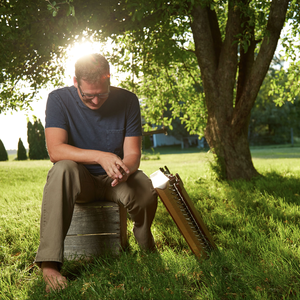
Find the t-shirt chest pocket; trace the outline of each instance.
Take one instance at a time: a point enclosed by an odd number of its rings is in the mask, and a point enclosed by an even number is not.
[[[123,156],[123,149],[124,137],[124,133],[125,129],[115,129],[113,130],[106,130],[106,136],[108,151],[117,155],[121,157]]]

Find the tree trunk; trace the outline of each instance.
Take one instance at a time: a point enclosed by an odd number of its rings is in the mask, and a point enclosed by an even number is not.
[[[222,176],[229,180],[240,179],[250,180],[253,176],[258,176],[259,174],[254,167],[249,147],[248,138],[248,121],[240,133],[237,133],[221,116],[217,119],[209,114],[205,135],[207,141],[213,152],[217,157],[217,162],[222,172]]]
[[[256,42],[254,37],[248,42],[252,43],[245,53],[240,43],[238,50],[238,36],[243,34],[244,27],[254,35],[254,27],[247,23],[247,18],[243,13],[249,5],[248,1],[229,1],[228,8],[228,17],[226,27],[225,38],[221,38],[216,12],[205,6],[194,6],[191,12],[191,26],[195,43],[195,52],[201,72],[208,115],[205,137],[216,156],[224,177],[230,180],[239,179],[244,179],[248,180],[259,174],[253,166],[248,139],[248,127],[251,111],[262,83],[267,72],[275,51],[281,30],[283,26],[289,0],[273,0],[271,3],[266,35],[263,40],[256,58],[254,54]],[[246,6],[241,10],[242,5]]]

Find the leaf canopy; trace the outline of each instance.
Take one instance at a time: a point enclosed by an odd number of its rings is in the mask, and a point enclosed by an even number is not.
[[[120,0],[82,0],[54,2],[42,0],[23,1],[17,0],[7,0],[0,3],[0,21],[1,51],[0,64],[2,71],[0,78],[0,113],[12,109],[22,109],[27,107],[35,96],[37,91],[49,83],[56,86],[61,85],[64,73],[62,61],[68,46],[84,35],[103,40],[111,37],[116,45],[111,53],[106,53],[112,64],[118,64],[120,71],[131,71],[131,80],[126,80],[124,86],[137,89],[147,105],[145,113],[149,121],[161,124],[166,104],[170,103],[175,117],[181,117],[191,132],[202,132],[205,125],[203,118],[205,111],[203,85],[199,68],[199,62],[195,54],[195,42],[191,26],[194,17],[191,12],[195,4],[210,8],[212,20],[216,19],[218,27],[212,27],[217,32],[215,44],[224,43],[228,29],[228,14],[231,6],[243,16],[239,32],[235,35],[234,42],[246,53],[254,40],[256,56],[260,48],[263,38],[268,36],[267,23],[269,17],[272,1],[246,1],[178,0],[172,1],[158,0],[154,1]],[[296,60],[298,46],[295,46],[295,37],[299,39],[298,30],[300,10],[298,1],[294,0],[290,2],[286,18],[292,29],[288,36],[284,38],[283,43],[290,58],[294,58],[295,63],[291,65],[291,72],[296,75],[288,77],[295,88],[291,90],[290,101],[297,93],[297,85],[299,78],[299,65]],[[274,81],[275,88],[281,88]],[[162,88],[157,88],[157,81]],[[282,92],[282,99],[287,98]],[[27,89],[23,89],[25,82]]]

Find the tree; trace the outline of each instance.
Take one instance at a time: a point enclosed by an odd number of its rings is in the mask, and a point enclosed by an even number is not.
[[[22,141],[20,137],[19,139],[18,144],[17,156],[17,160],[27,160],[27,153]]]
[[[43,0],[34,0],[28,1],[11,0],[0,2],[0,64],[1,68],[0,79],[0,114],[9,110],[18,110],[30,107],[30,103],[34,98],[39,90],[50,82],[54,85],[61,85],[64,72],[61,62],[66,47],[70,44],[72,35],[71,28],[76,19],[66,18],[54,19],[47,9],[47,3]],[[64,6],[62,7],[58,17],[66,14]],[[64,28],[63,32],[60,28]]]
[[[45,137],[44,128],[40,120],[35,119],[33,125],[29,120],[27,125],[28,131],[29,156],[30,159],[40,160],[41,159],[47,159],[48,157],[48,153],[46,148]]]
[[[284,23],[289,20],[292,27],[292,32],[298,32],[300,6],[297,0],[275,0],[265,1],[243,0],[216,1],[210,0],[176,0],[172,1],[158,0],[154,1],[120,0],[76,0],[72,5],[70,1],[64,1],[59,5],[54,2],[48,7],[55,16],[56,25],[50,21],[55,30],[44,28],[42,35],[43,46],[48,45],[56,38],[55,49],[45,48],[53,55],[59,52],[59,47],[69,43],[68,40],[83,32],[98,39],[109,37],[113,38],[116,44],[114,52],[109,58],[112,63],[118,62],[121,68],[131,71],[133,75],[127,84],[141,91],[150,105],[147,114],[149,121],[167,125],[173,121],[163,116],[167,103],[171,104],[174,118],[180,117],[191,133],[205,134],[206,140],[215,154],[225,178],[230,179],[244,178],[249,179],[258,174],[253,165],[247,136],[250,113],[275,51]],[[46,1],[34,0],[30,10],[35,11],[35,20],[46,25]],[[176,80],[177,85],[164,85],[156,79],[158,74],[166,81]],[[9,1],[12,16],[18,9],[20,3],[16,1]],[[286,38],[283,43],[291,50],[291,38]],[[196,92],[191,87],[193,82],[195,87],[203,86],[203,91]],[[300,69],[300,65],[293,64],[294,75]],[[30,24],[31,13],[26,18],[26,25]],[[63,22],[69,27],[58,26],[58,22]],[[42,46],[36,46],[35,51],[41,51]],[[297,79],[290,77],[292,82],[296,85]],[[34,36],[28,36],[30,41],[34,40]],[[185,81],[189,83],[185,91]],[[295,94],[297,89],[290,89]],[[15,72],[11,69],[5,73]],[[172,97],[164,97],[167,93]],[[10,30],[14,32],[11,25]]]
[[[203,84],[204,94],[190,103],[190,99],[185,97],[179,99],[187,106],[193,105],[196,109],[189,115],[184,107],[184,119],[188,121],[193,117],[194,125],[202,131],[194,115],[202,111],[200,107],[201,100],[204,99],[207,113],[205,136],[210,147],[216,155],[217,160],[225,178],[230,179],[244,178],[249,179],[258,174],[252,163],[248,140],[248,129],[250,114],[260,88],[274,54],[285,20],[288,7],[290,0],[274,0],[272,1],[221,1],[217,2],[211,1],[191,1],[177,2],[157,1],[149,5],[144,1],[129,1],[134,8],[134,16],[141,25],[120,39],[133,53],[134,59],[145,62],[141,64],[135,63],[136,75],[140,71],[145,75],[151,67],[156,66],[156,70],[167,70],[171,67],[191,70],[195,57],[199,68],[193,69],[195,83]],[[162,97],[153,110],[157,112],[157,107],[161,107],[160,113],[164,108],[165,104]],[[190,34],[194,41],[194,45],[186,45],[187,39],[184,34]],[[295,1],[291,1],[290,8],[299,10],[299,6]],[[188,71],[178,74],[179,79],[189,75]],[[173,105],[174,111],[179,105],[177,100]],[[180,96],[180,92],[173,88],[176,95]],[[201,76],[197,75],[195,71],[200,69]],[[194,56],[188,56],[192,51]],[[162,92],[159,88],[157,93]]]
[[[251,145],[274,144],[291,143],[291,128],[295,134],[298,134],[298,129],[300,129],[299,121],[300,113],[300,102],[299,96],[295,98],[294,103],[288,102],[283,106],[279,106],[275,104],[278,95],[269,92],[272,90],[273,80],[279,70],[283,68],[284,62],[279,58],[275,57],[265,78],[254,105],[251,112],[251,118],[249,128],[249,140]],[[284,77],[279,85],[285,87],[288,80],[287,76]],[[290,91],[289,88],[284,88],[285,93],[289,95]]]
[[[0,140],[0,161],[7,161],[8,159],[8,155],[4,145],[1,139]]]

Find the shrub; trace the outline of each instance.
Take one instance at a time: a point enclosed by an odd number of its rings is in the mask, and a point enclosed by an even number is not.
[[[26,150],[20,137],[19,140],[18,145],[17,156],[17,160],[27,160],[27,155]]]
[[[148,149],[150,149],[152,147],[152,143],[151,140],[150,135],[145,135],[147,136],[143,136],[142,139],[142,148],[143,150]]]
[[[0,161],[7,161],[8,159],[8,155],[3,143],[1,139],[0,140]]]
[[[29,121],[27,125],[28,130],[27,132],[28,136],[29,152],[29,158],[32,159],[38,160],[43,159],[47,159],[48,157],[48,153],[46,148],[45,137],[44,128],[40,120],[35,119],[34,123],[33,124]]]

